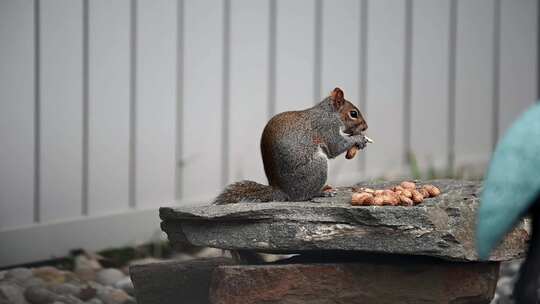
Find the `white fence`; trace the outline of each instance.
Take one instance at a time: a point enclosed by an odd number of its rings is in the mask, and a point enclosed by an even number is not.
[[[348,99],[358,104],[369,122],[368,134],[377,141],[353,162],[341,158],[331,163],[331,184],[346,183],[389,172],[398,172],[404,168],[406,151],[412,151],[423,167],[431,164],[440,167],[486,162],[495,142],[512,120],[537,98],[538,5],[536,0],[341,0],[337,1],[303,0],[0,0],[0,266],[63,255],[72,247],[99,248],[148,240],[158,229],[157,206],[190,201],[207,202],[228,182],[246,178],[265,183],[258,147],[260,133],[268,118],[280,111],[309,107],[336,86],[343,88]]]

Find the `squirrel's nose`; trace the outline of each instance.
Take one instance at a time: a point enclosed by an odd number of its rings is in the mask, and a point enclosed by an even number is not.
[[[360,126],[362,132],[366,130],[367,130],[368,126],[367,127],[367,123],[363,122]]]

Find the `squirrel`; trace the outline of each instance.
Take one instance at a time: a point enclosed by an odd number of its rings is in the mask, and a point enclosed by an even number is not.
[[[343,91],[339,88],[335,88],[330,95],[314,106],[305,110],[284,112],[276,115],[268,122],[263,131],[260,145],[263,159],[264,170],[270,185],[264,185],[251,181],[241,181],[228,185],[222,193],[212,202],[219,205],[241,202],[296,201],[304,201],[324,194],[322,190],[326,183],[328,170],[328,159],[332,159],[354,147],[363,149],[370,140],[362,133],[369,127],[359,109],[346,99]]]

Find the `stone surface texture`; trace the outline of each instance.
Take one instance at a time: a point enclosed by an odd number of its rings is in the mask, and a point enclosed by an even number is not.
[[[201,259],[183,262],[175,261],[130,266],[130,274],[135,287],[135,292],[138,304],[174,304],[178,303],[201,304],[207,304],[209,297],[209,288],[213,271],[217,266],[224,265],[229,265],[234,262],[228,258],[211,258],[209,259]]]
[[[287,304],[308,303],[312,304],[397,303],[490,303],[495,289],[498,275],[498,263],[443,263],[419,262],[412,264],[389,264],[361,263],[339,264],[301,264],[250,266],[221,266],[215,269],[210,292],[210,303],[215,304],[253,304],[257,303],[274,304]]]
[[[423,255],[458,261],[478,261],[474,245],[475,218],[478,207],[481,184],[477,182],[446,180],[425,181],[442,189],[442,194],[435,198],[425,199],[423,203],[414,207],[400,206],[350,206],[351,188],[338,188],[337,196],[316,198],[311,201],[299,202],[242,203],[225,205],[188,206],[176,208],[161,208],[162,229],[167,232],[170,242],[179,244],[187,242],[194,245],[236,250],[250,250],[269,253],[300,253],[310,251],[342,250],[392,254]],[[526,219],[510,233],[490,257],[490,261],[502,261],[517,258],[523,255],[528,234]],[[363,183],[358,185],[379,189],[399,184],[397,182]]]

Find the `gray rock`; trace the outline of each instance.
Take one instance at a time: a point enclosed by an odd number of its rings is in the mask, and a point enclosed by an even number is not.
[[[213,272],[216,267],[220,265],[230,265],[234,263],[231,259],[223,258],[215,258],[211,259],[204,259],[181,262],[177,261],[171,261],[130,266],[130,272],[135,288],[137,302],[141,304],[174,304],[179,303],[183,300],[191,304],[208,304],[209,288]]]
[[[91,299],[95,297],[97,293],[97,289],[95,285],[98,283],[94,284],[92,285],[94,286],[88,286],[88,285],[81,288],[81,291],[78,296],[81,300],[86,301]]]
[[[10,280],[16,282],[20,284],[34,276],[33,275],[33,271],[27,268],[13,268],[15,269],[8,270],[5,274],[5,276],[4,276],[6,280]]]
[[[13,283],[1,283],[0,286],[0,304],[27,304],[27,302],[24,297],[23,293],[23,289],[19,286]]]
[[[80,254],[75,257],[74,265],[75,267],[74,272],[80,279],[84,281],[88,281],[95,280],[96,276],[96,272],[103,268],[102,267],[95,257],[90,255],[84,254]]]
[[[26,289],[24,293],[25,297],[27,301],[33,304],[49,304],[54,302],[57,298],[56,294],[55,294],[46,288],[41,286],[31,286]]]
[[[122,279],[114,284],[114,287],[123,290],[130,295],[133,295],[134,293],[134,287],[132,281],[130,277],[126,277]]]
[[[57,285],[53,285],[49,287],[49,290],[56,294],[62,295],[66,295],[76,296],[80,294],[82,288],[73,284],[69,283],[65,283]]]
[[[103,304],[103,303],[100,299],[96,298],[92,298],[94,299],[91,299],[83,303],[90,304]]]
[[[432,256],[450,260],[471,261],[478,261],[474,243],[474,233],[476,212],[479,204],[480,183],[476,182],[445,180],[428,181],[442,190],[440,197],[426,199],[422,204],[413,207],[399,206],[350,206],[351,188],[339,188],[336,197],[317,198],[307,202],[242,203],[226,205],[186,206],[175,208],[161,208],[162,229],[168,234],[169,239],[173,244],[190,243],[194,245],[235,250],[249,250],[268,253],[300,253],[308,251],[335,250],[344,250],[383,253]],[[490,257],[490,261],[502,261],[516,258],[523,255],[528,234],[525,222],[521,222],[506,238]],[[381,188],[399,184],[396,182],[366,183],[360,185],[375,188]]]
[[[124,273],[117,269],[113,268],[105,268],[107,269],[102,269],[97,272],[96,277],[96,281],[101,284],[104,285],[108,286],[112,286],[127,276]]]
[[[133,299],[132,297],[128,295],[125,291],[118,289],[111,288],[104,292],[99,290],[97,295],[100,300],[105,304],[124,304]]]
[[[84,302],[74,296],[70,295],[59,295],[56,299],[56,301],[61,301],[62,303],[69,304],[83,304]]]
[[[6,271],[0,271],[0,281],[3,280],[4,280],[5,274],[8,272]]]

